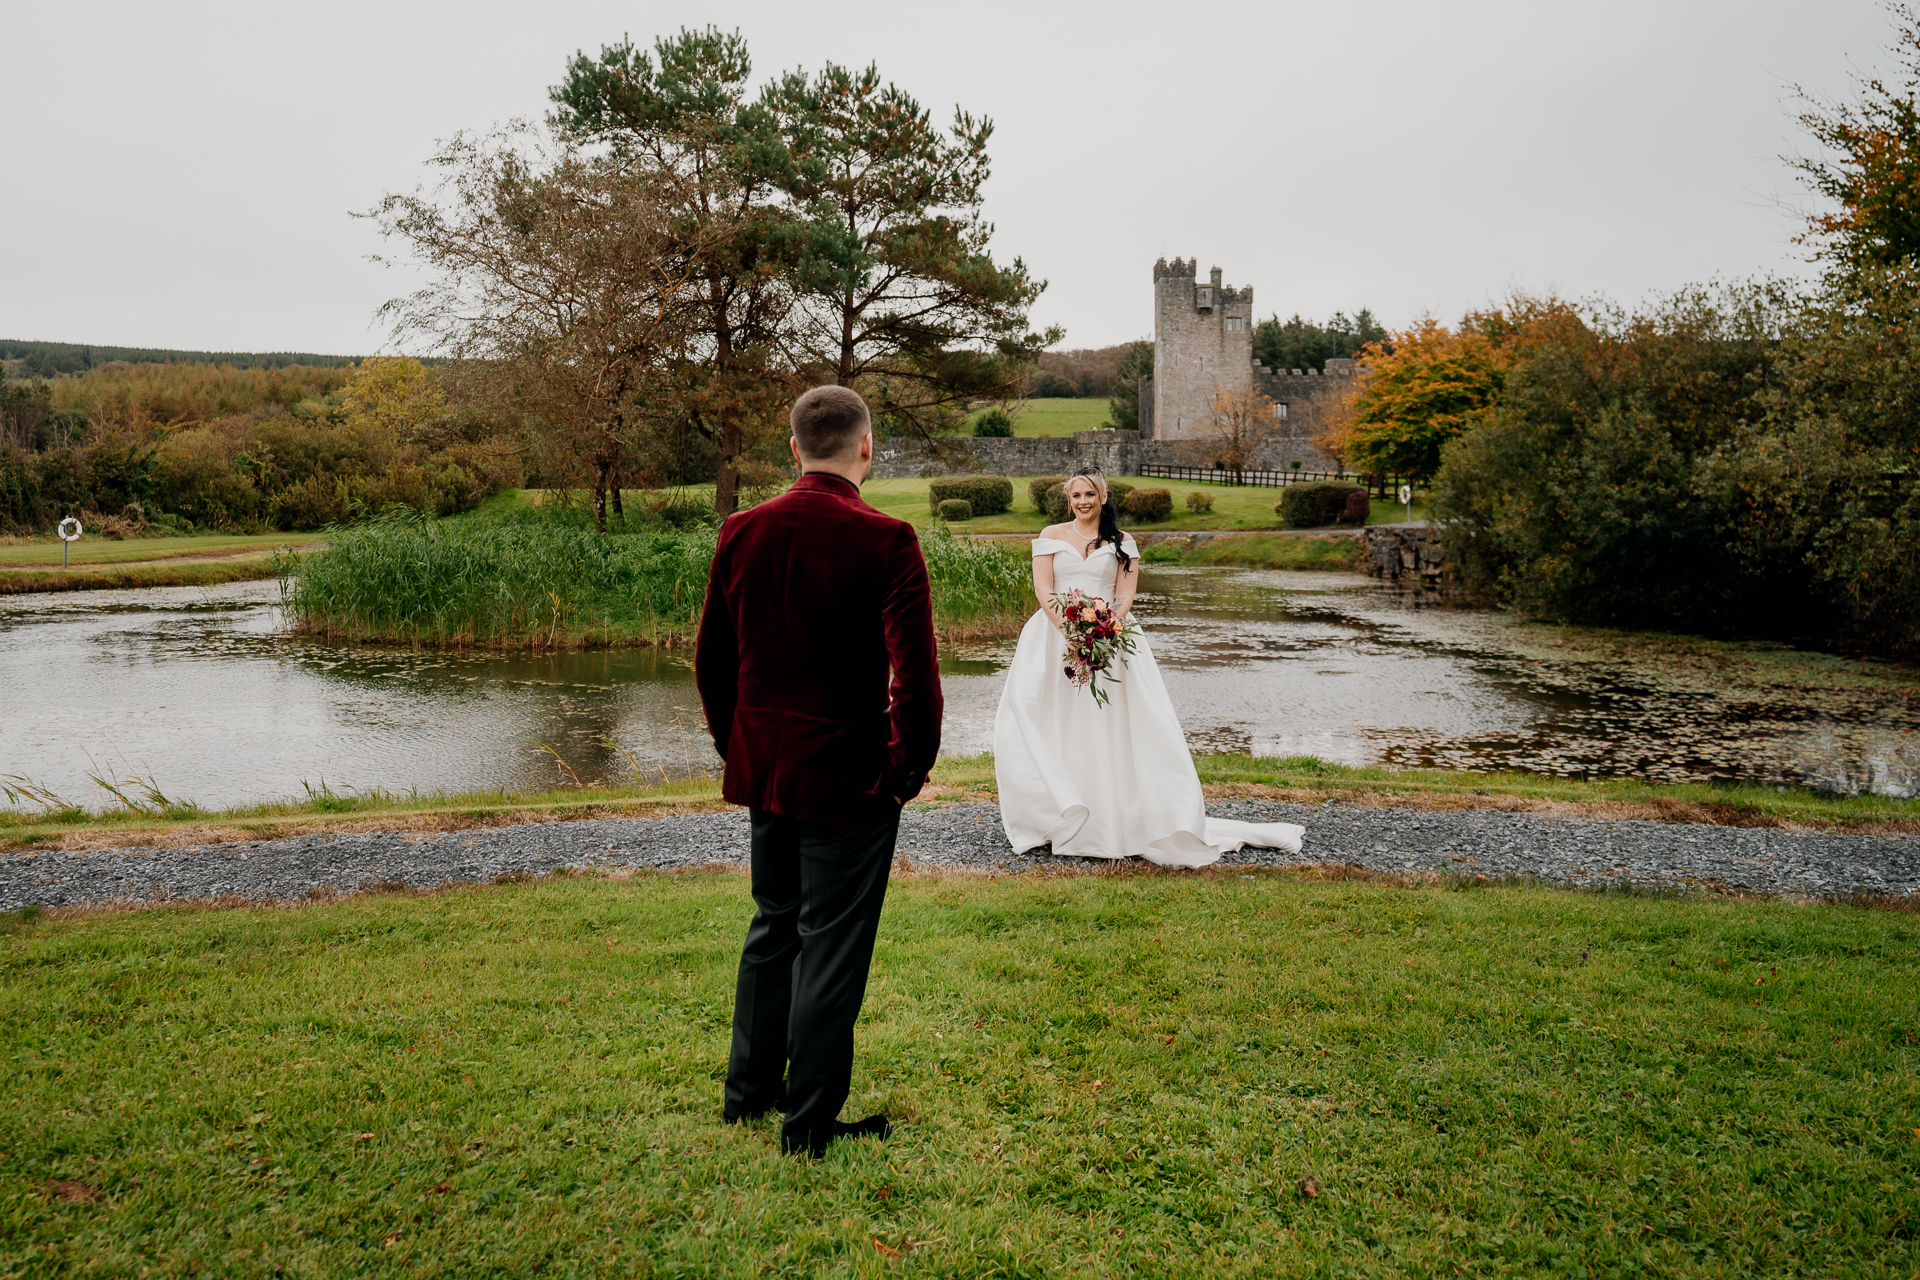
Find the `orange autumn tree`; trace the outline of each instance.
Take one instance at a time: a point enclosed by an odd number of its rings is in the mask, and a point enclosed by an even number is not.
[[[1418,321],[1413,328],[1396,335],[1390,352],[1369,347],[1362,356],[1369,373],[1355,393],[1349,418],[1327,444],[1357,470],[1401,473],[1426,480],[1438,471],[1442,446],[1464,432],[1474,419],[1500,396],[1511,361],[1511,348],[1476,328],[1450,329],[1429,316]]]
[[[1516,293],[1499,306],[1466,315],[1457,328],[1449,328],[1428,315],[1387,344],[1369,344],[1360,357],[1367,368],[1336,426],[1320,443],[1357,470],[1393,472],[1427,481],[1438,471],[1443,446],[1463,433],[1500,398],[1518,355],[1545,333],[1578,321],[1568,306],[1556,298],[1536,298]]]

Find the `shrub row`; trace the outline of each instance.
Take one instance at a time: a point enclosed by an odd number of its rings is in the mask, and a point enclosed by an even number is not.
[[[40,529],[79,512],[120,512],[132,505],[185,526],[255,532],[267,529],[309,529],[345,522],[397,505],[442,515],[469,509],[485,497],[519,482],[519,465],[507,451],[462,442],[431,451],[399,443],[387,431],[306,422],[282,415],[264,419],[242,416],[148,440],[98,437],[84,445],[35,452],[0,447],[0,529]]]
[[[1013,504],[1013,490],[1011,481],[1003,477],[987,476],[960,476],[933,480],[929,487],[930,510],[938,514],[942,503],[951,500],[965,501],[970,507],[970,514],[983,517],[1008,512]]]
[[[1366,490],[1362,485],[1340,481],[1319,481],[1287,486],[1274,509],[1288,528],[1315,528],[1337,523],[1363,526],[1371,509]]]

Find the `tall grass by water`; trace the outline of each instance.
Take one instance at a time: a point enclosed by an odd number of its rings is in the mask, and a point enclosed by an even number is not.
[[[681,642],[694,634],[718,532],[706,525],[642,527],[639,531],[601,534],[559,516],[525,511],[442,521],[405,513],[330,533],[325,550],[304,556],[285,554],[278,560],[284,602],[300,629],[331,638],[416,644],[558,647]],[[957,542],[942,529],[921,538],[932,582],[936,624],[949,633],[976,635],[1013,630],[1034,608],[1027,561],[1015,548]]]

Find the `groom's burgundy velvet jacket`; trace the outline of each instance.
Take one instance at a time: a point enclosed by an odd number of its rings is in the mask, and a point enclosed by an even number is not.
[[[728,801],[804,820],[843,824],[889,799],[917,795],[937,754],[943,706],[927,572],[913,527],[866,506],[854,484],[837,476],[809,472],[785,494],[728,518],[719,536],[697,642],[696,678],[713,741],[725,761],[723,793]]]

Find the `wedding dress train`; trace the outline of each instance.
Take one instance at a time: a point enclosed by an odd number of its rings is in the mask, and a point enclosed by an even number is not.
[[[1305,828],[1289,823],[1254,824],[1206,817],[1202,790],[1178,720],[1143,629],[1130,618],[1135,650],[1102,685],[1111,695],[1104,706],[1063,674],[1064,639],[1041,611],[1023,627],[1003,690],[993,736],[1002,823],[1013,848],[1020,853],[1049,843],[1056,855],[1114,858],[1138,856],[1163,866],[1198,867],[1217,861],[1222,854],[1250,844],[1299,852]],[[1052,555],[1056,592],[1079,590],[1112,601],[1120,567],[1112,545],[1103,544],[1084,560],[1063,540],[1034,539],[1034,556]],[[1139,558],[1136,544],[1127,536],[1122,543],[1130,557]]]

